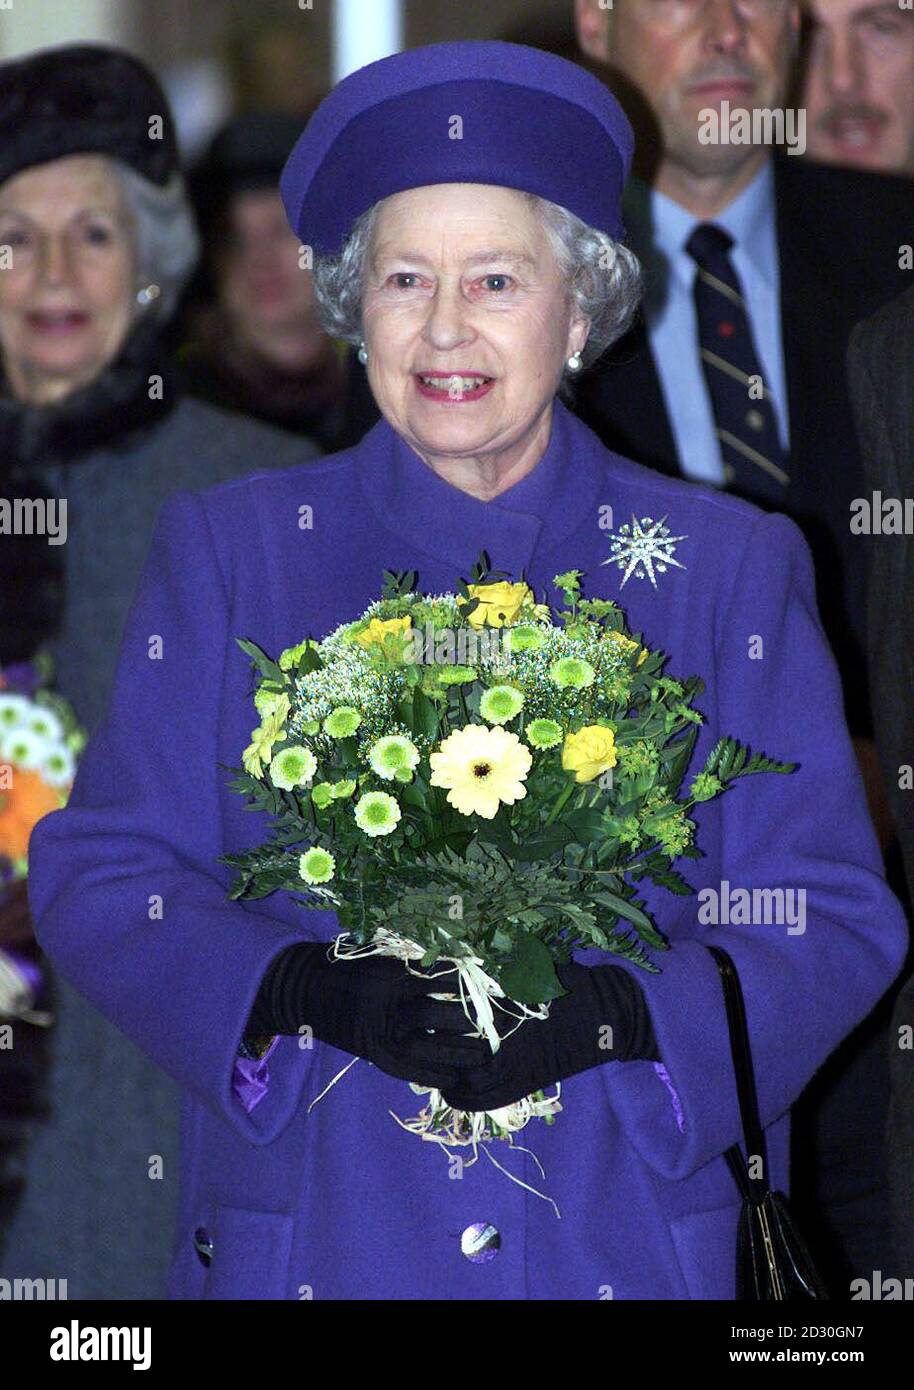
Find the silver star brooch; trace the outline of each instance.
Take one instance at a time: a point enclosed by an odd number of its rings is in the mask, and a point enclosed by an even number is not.
[[[686,569],[674,556],[675,543],[688,536],[670,536],[668,527],[664,525],[666,515],[656,521],[649,517],[642,517],[639,521],[633,513],[631,524],[626,523],[610,534],[613,538],[610,547],[612,554],[600,564],[614,563],[625,572],[619,588],[623,587],[633,572],[637,578],[648,577],[656,590],[655,568],[657,573],[663,573],[669,565]]]

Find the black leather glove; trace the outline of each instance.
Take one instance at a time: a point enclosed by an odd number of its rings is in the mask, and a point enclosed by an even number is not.
[[[352,959],[327,959],[328,943],[296,943],[277,956],[266,973],[245,1030],[246,1036],[298,1034],[301,1025],[310,1025],[315,1038],[370,1061],[392,1077],[442,1089],[457,1083],[461,1068],[481,1062],[491,1050],[486,1040],[462,1036],[473,1028],[460,1003],[434,1000],[430,994],[455,991],[457,976],[442,963],[414,976],[401,959],[372,954]]]
[[[611,1060],[660,1059],[648,1009],[640,984],[625,968],[614,965],[588,967],[572,962],[556,967],[560,982],[569,992],[551,1001],[548,1020],[528,1019],[503,1040],[497,1054],[488,1049],[484,1062],[468,1064],[457,1083],[444,1090],[445,1101],[455,1108],[471,1111],[498,1109],[585,1070]],[[606,1045],[609,1035],[604,1030],[610,1024],[612,1047]]]

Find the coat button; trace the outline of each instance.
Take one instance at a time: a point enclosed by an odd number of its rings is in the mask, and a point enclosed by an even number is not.
[[[461,1234],[461,1251],[472,1262],[479,1263],[489,1261],[498,1254],[501,1244],[500,1234],[494,1226],[485,1222],[476,1222],[467,1227]]]
[[[213,1242],[209,1233],[205,1228],[199,1227],[194,1234],[194,1245],[199,1258],[202,1264],[207,1267],[211,1264],[214,1248]]]

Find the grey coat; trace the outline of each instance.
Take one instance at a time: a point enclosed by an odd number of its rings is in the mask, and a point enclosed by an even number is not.
[[[163,1298],[177,1206],[179,1090],[173,1081],[58,975],[55,986],[49,1089],[50,1119],[36,1123],[25,1153],[25,1191],[6,1231],[0,1230],[0,1278],[65,1278],[69,1299],[152,1299]],[[293,466],[321,453],[313,443],[186,397],[150,429],[132,436],[126,447],[102,447],[69,465],[51,459],[37,468],[52,495],[67,496],[67,538],[63,553],[66,594],[62,630],[52,646],[58,684],[90,734],[104,715],[123,630],[161,503],[178,488],[195,490],[252,473]]]

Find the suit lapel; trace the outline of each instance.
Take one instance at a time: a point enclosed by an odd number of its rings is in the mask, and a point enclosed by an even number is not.
[[[809,209],[798,208],[786,157],[775,157],[776,219],[780,273],[780,316],[789,414],[791,482],[787,492],[788,508],[817,513],[830,510],[825,496],[834,498],[837,524],[846,526],[847,492],[859,489],[860,471],[844,370],[844,354],[839,345],[846,341],[848,328],[819,253],[811,254],[803,235],[809,220]]]
[[[650,466],[667,475],[680,475],[678,455],[643,315],[639,315],[637,323],[622,340],[611,348],[576,387],[572,408],[594,431],[607,447],[622,455]]]

